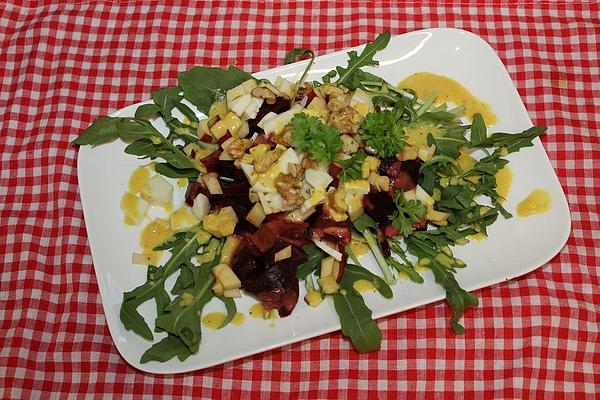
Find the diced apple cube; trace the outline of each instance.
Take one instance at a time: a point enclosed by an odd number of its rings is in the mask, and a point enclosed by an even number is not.
[[[323,299],[321,293],[317,290],[310,290],[304,297],[305,301],[309,306],[314,308],[320,305],[323,301]]]
[[[321,260],[320,277],[322,277],[331,276],[332,274],[334,262],[337,261],[332,257],[326,257]]]
[[[236,253],[240,243],[240,239],[233,235],[229,235],[226,240],[221,251],[220,263],[230,265],[232,265],[234,257]]]
[[[241,288],[241,282],[233,271],[228,264],[219,264],[212,268],[212,272],[216,280],[220,282],[225,290],[237,288]]]
[[[290,245],[289,245],[284,248],[276,253],[275,252],[274,258],[274,262],[278,262],[289,258],[292,256],[292,249]]]
[[[145,217],[149,208],[149,203],[143,199],[139,198],[133,194],[129,192],[125,192],[121,200],[120,206],[124,213],[125,217],[125,222],[130,225],[139,225],[140,223]]]
[[[238,221],[237,215],[231,206],[220,209],[217,213],[211,213],[207,214],[203,221],[203,229],[217,237],[225,237],[232,234]]]
[[[193,206],[192,208],[192,212],[197,218],[201,220],[207,215],[210,208],[210,203],[208,197],[201,193],[199,193],[194,200]]]
[[[318,282],[320,286],[325,294],[332,294],[338,292],[339,288],[339,285],[335,279],[331,276],[327,276],[322,278],[318,278]]]
[[[156,175],[149,179],[145,186],[140,191],[142,198],[154,204],[165,205],[172,203],[173,188],[171,184],[164,178],[160,175]]]
[[[212,288],[215,293],[215,294],[219,295],[223,295],[224,289],[222,284],[218,281],[216,281]]]
[[[238,288],[234,288],[230,289],[227,289],[223,291],[223,295],[224,297],[233,298],[240,298],[241,296],[241,290]]]
[[[203,183],[204,183],[210,194],[223,194],[223,192],[219,181],[218,174],[213,172],[210,173],[202,174],[201,178]]]
[[[257,227],[260,226],[266,217],[266,215],[263,208],[261,202],[256,202],[250,211],[247,215],[245,219],[252,224]]]
[[[174,212],[170,215],[170,219],[171,229],[175,232],[179,232],[187,230],[192,227],[198,224],[200,221],[190,210],[187,206],[183,206]]]

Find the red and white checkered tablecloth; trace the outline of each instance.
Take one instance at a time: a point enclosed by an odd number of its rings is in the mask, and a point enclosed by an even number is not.
[[[123,1],[32,1],[22,5],[0,2],[0,399],[138,398],[308,398],[312,399],[401,398],[562,398],[591,399],[600,397],[600,230],[599,226],[600,178],[600,7],[598,1],[489,1],[270,1],[222,0],[170,6],[151,0]],[[85,229],[76,176],[77,149],[68,143],[96,118],[148,97],[150,90],[175,83],[176,73],[198,64],[216,66],[236,65],[252,72],[280,65],[287,50],[302,45],[324,53],[360,44],[389,28],[395,34],[430,27],[454,27],[470,30],[487,40],[505,63],[535,123],[550,126],[542,141],[565,191],[571,209],[572,233],[565,247],[551,262],[524,277],[479,291],[480,306],[466,315],[467,334],[456,337],[448,327],[448,307],[441,303],[420,308],[378,321],[383,334],[382,351],[361,356],[338,332],[194,373],[159,377],[134,370],[119,356],[112,342],[103,313]]]

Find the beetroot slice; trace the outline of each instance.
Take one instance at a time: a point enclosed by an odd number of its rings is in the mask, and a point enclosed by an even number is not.
[[[375,190],[372,191],[363,198],[363,205],[365,212],[379,224],[383,226],[389,225],[389,216],[392,215],[396,208],[393,200],[387,192],[380,192]]]
[[[278,240],[282,241],[297,247],[300,247],[308,242],[306,231],[308,224],[301,222],[296,222],[281,220],[275,220],[263,224],[251,237],[252,242],[258,250],[264,253],[272,248]]]
[[[290,244],[279,239],[275,242],[269,251],[261,252],[253,246],[252,238],[248,236],[242,240],[242,244],[239,252],[235,257],[232,268],[242,283],[242,288],[259,299],[266,310],[277,309],[281,317],[285,317],[291,313],[297,303],[299,295],[299,283],[296,275],[296,271],[299,265],[308,259],[306,255],[301,249],[292,246],[292,256],[275,264],[273,255]]]
[[[262,128],[258,127],[258,124],[262,119],[265,115],[271,112],[278,114],[282,113],[290,109],[291,105],[290,101],[282,97],[277,97],[274,104],[269,104],[265,101],[260,108],[255,118],[248,120],[249,130],[249,135],[256,133],[260,134],[264,132]]]

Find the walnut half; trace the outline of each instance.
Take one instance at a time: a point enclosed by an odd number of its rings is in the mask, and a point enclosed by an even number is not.
[[[275,179],[275,185],[277,190],[283,198],[285,205],[294,208],[299,206],[304,203],[304,198],[301,193],[302,183],[300,179],[289,174],[280,173]]]
[[[246,150],[252,146],[252,140],[248,139],[237,139],[227,146],[225,151],[235,159],[241,158],[245,154]]]

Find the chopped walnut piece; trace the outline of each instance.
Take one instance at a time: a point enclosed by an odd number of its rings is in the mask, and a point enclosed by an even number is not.
[[[283,128],[282,132],[278,134],[274,134],[271,136],[271,140],[273,143],[282,145],[287,147],[291,147],[292,145],[291,134],[292,130],[290,125],[287,125],[287,126]]]
[[[350,136],[346,134],[342,134],[341,138],[343,145],[342,149],[343,153],[348,154],[352,154],[356,153],[359,149],[360,145],[359,144],[355,139]]]
[[[275,103],[277,96],[278,90],[271,86],[270,88],[268,87],[262,87],[260,86],[253,89],[252,88],[251,94],[255,97],[265,99],[266,103],[271,105]]]
[[[252,140],[248,139],[236,139],[228,145],[225,151],[235,159],[241,158],[245,154],[246,150],[252,146]]]
[[[275,185],[278,191],[284,199],[284,205],[291,207],[298,207],[304,203],[304,198],[301,193],[302,183],[300,179],[289,174],[285,174],[281,173],[275,179]]]
[[[342,133],[352,134],[356,134],[359,128],[362,121],[362,117],[353,107],[348,106],[344,108],[337,111],[332,111],[329,115],[327,122],[327,124],[332,126],[339,130]]]
[[[288,172],[291,176],[302,179],[304,174],[304,171],[300,165],[292,163],[288,164]]]
[[[255,163],[254,170],[258,173],[262,173],[266,171],[283,153],[283,148],[275,148],[274,150],[270,151],[263,157]]]
[[[313,90],[313,85],[309,83],[304,83],[304,85],[297,90],[295,98],[295,101],[300,101],[305,97],[309,95]]]
[[[336,211],[342,213],[347,212],[348,206],[345,201],[346,191],[343,189],[337,189],[327,194],[328,199],[328,205]]]
[[[309,156],[305,155],[302,160],[300,165],[303,170],[310,169],[314,169],[318,167],[318,162]]]
[[[350,105],[350,98],[347,94],[341,93],[330,93],[327,104],[327,109],[333,112],[337,112],[344,109]]]

